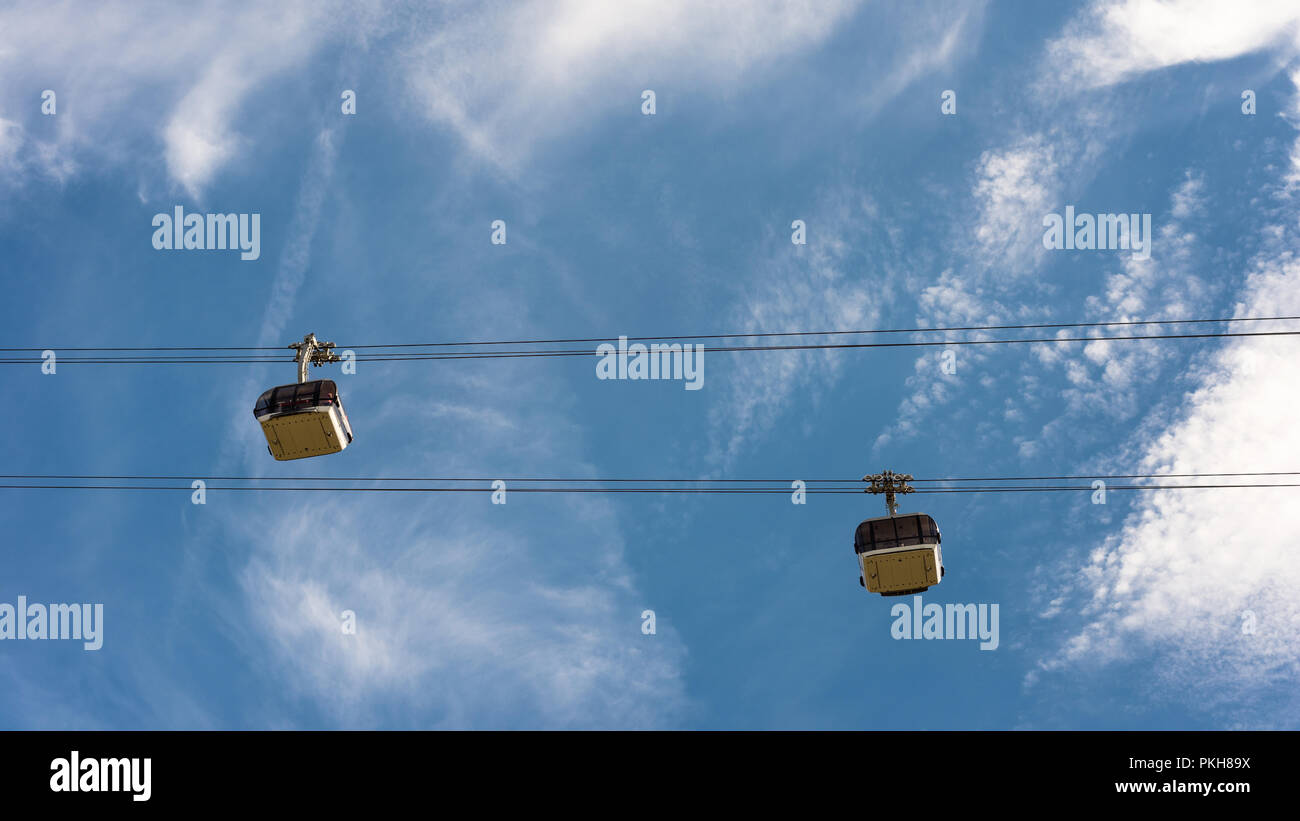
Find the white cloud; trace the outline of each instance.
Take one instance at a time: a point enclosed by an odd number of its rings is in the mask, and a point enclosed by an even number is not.
[[[616,4],[593,0],[568,0],[489,6],[450,19],[435,35],[407,53],[406,62],[412,85],[432,120],[453,128],[476,155],[511,173],[519,168],[535,142],[567,133],[596,114],[623,108],[629,117],[640,117],[641,91],[655,89],[661,111],[683,96],[729,86],[782,57],[819,42],[856,6],[856,0],[816,3],[803,0],[726,0],[703,4],[680,0],[625,0]]]
[[[1293,54],[1300,42],[1300,7],[1292,0],[1260,0],[1244,5],[1207,0],[1122,0],[1121,2],[1095,2],[1081,20],[1067,27],[1062,36],[1048,45],[1049,60],[1055,64],[1050,71],[1050,84],[1060,84],[1061,77],[1087,88],[1110,85],[1149,71],[1190,62],[1225,60],[1278,45]]]
[[[271,660],[293,692],[309,698],[340,726],[370,726],[395,711],[414,727],[656,727],[672,721],[683,700],[678,664],[682,647],[661,624],[658,636],[640,633],[641,606],[620,569],[616,522],[603,504],[547,498],[554,519],[566,519],[565,557],[556,555],[557,545],[510,524],[504,508],[490,506],[486,490],[479,499],[484,516],[465,515],[463,498],[425,505],[421,499],[343,501],[325,508],[303,503],[292,511],[244,522],[246,538],[273,546],[256,552],[239,577],[256,625],[271,650]],[[583,566],[577,581],[560,579],[555,567]],[[357,632],[350,636],[342,630],[344,610],[355,613]]]
[[[1205,250],[1189,221],[1205,213],[1204,176],[1189,170],[1182,183],[1170,193],[1170,204],[1166,213],[1154,215],[1153,230],[1151,256],[1147,260],[1128,253],[1119,258],[1119,271],[1106,276],[1103,291],[1086,299],[1087,316],[1092,320],[1117,321],[1205,316],[1217,289],[1197,275],[1196,270]],[[1135,414],[1142,387],[1154,384],[1176,352],[1161,344],[1097,341],[1062,348],[1042,346],[1036,353],[1045,365],[1066,356],[1076,357],[1081,345],[1083,357],[1073,359],[1069,373],[1072,387],[1064,392],[1068,413],[1093,415],[1099,412],[1124,420]],[[1168,326],[1136,326],[1104,330],[1106,336],[1127,336],[1169,332]],[[1058,336],[1079,336],[1073,329]]]
[[[1094,549],[1068,588],[1081,603],[1084,620],[1039,666],[1040,671],[1058,671],[1074,665],[1097,666],[1143,654],[1169,691],[1217,715],[1224,722],[1262,723],[1252,705],[1300,675],[1300,566],[1291,547],[1300,540],[1300,507],[1295,506],[1293,489],[1144,493],[1122,529]],[[1300,388],[1287,376],[1300,353],[1295,337],[1259,337],[1231,341],[1196,369],[1197,386],[1174,421],[1144,427],[1125,452],[1136,455],[1140,473],[1201,473],[1293,470],[1300,461],[1300,439],[1295,436],[1293,410],[1300,402]],[[1300,312],[1300,262],[1284,237],[1265,226],[1263,251],[1257,256],[1237,308],[1237,316],[1285,315]],[[1262,726],[1296,725],[1300,713],[1277,713]],[[1297,211],[1278,180],[1284,207],[1280,217],[1294,224]],[[1186,184],[1174,194],[1175,208],[1192,195]],[[1251,620],[1254,633],[1242,630]]]
[[[975,264],[944,272],[937,283],[922,290],[917,300],[921,320],[937,327],[1046,321],[1065,307],[1033,304],[1039,297],[1053,294],[1050,279],[1035,275],[1050,255],[1041,245],[1043,215],[1062,212],[1064,204],[1072,201],[1062,180],[1071,179],[1077,186],[1095,167],[1101,144],[1052,132],[1019,137],[1008,149],[984,152],[976,166],[971,192],[976,217],[961,224],[955,243],[968,247],[972,234],[976,244]],[[1196,229],[1205,215],[1205,179],[1190,169],[1170,194],[1169,209],[1154,215],[1152,255],[1146,260],[1124,251],[1115,257],[1119,270],[1105,276],[1102,292],[1088,297],[1080,308],[1087,319],[1108,321],[1201,315],[1219,287],[1197,276],[1198,256],[1204,250]],[[1098,342],[1032,346],[1026,353],[1033,358],[1020,369],[1048,367],[1060,370],[1070,385],[1063,391],[1067,414],[1093,416],[1098,412],[1123,420],[1137,412],[1140,388],[1151,385],[1153,378],[1176,353],[1158,345]],[[944,402],[963,397],[963,392],[952,390],[929,397],[910,396],[899,404],[898,421],[876,441],[876,448],[924,429],[928,414]],[[987,361],[993,349],[963,348],[959,356],[966,368]],[[1049,423],[1038,436],[1069,435],[1069,428]],[[1130,335],[1149,332],[1149,328],[1107,330],[1106,335]],[[918,363],[937,373],[934,353],[926,353]],[[1089,334],[1082,329],[1062,329],[1054,335],[1065,338]],[[978,340],[992,338],[988,333],[966,332],[954,337]],[[920,383],[916,376],[908,383],[912,395]],[[1022,456],[1038,450],[1020,447]],[[954,387],[961,379],[948,379]]]
[[[1115,114],[1122,109],[1112,95],[1060,102],[1061,94],[1112,84],[1151,70],[1182,62],[1224,59],[1275,46],[1285,58],[1297,52],[1295,3],[1265,3],[1256,11],[1215,3],[1135,1],[1097,2],[1047,46],[1042,80],[1031,99],[1053,127],[1015,136],[1004,147],[984,152],[976,165],[971,191],[973,218],[959,224],[951,245],[975,264],[957,267],[952,281],[961,283],[960,295],[948,287],[933,288],[922,294],[936,324],[961,324],[945,318],[944,312],[987,314],[991,325],[1000,306],[1016,306],[1017,315],[1030,322],[1042,321],[1062,309],[1049,279],[1034,276],[1050,257],[1041,246],[1043,216],[1073,202],[1104,166],[1104,152],[1135,127]],[[1195,276],[1202,244],[1194,231],[1183,227],[1204,218],[1204,179],[1191,173],[1172,194],[1168,220],[1158,226],[1152,260],[1122,259],[1120,272],[1107,276],[1103,293],[1090,298],[1085,306],[1090,319],[1143,319],[1155,316],[1191,316],[1210,303],[1219,283]],[[1068,413],[1090,413],[1100,410],[1114,418],[1127,419],[1136,412],[1135,386],[1146,383],[1172,353],[1153,345],[1094,343],[1066,366]],[[897,434],[915,434],[935,404],[908,399],[898,413],[906,419],[876,442],[880,447]],[[1032,349],[1038,366],[1059,367],[1063,359],[1077,356],[1078,345],[1058,348],[1041,345]],[[1066,426],[1048,424],[1039,439],[1068,433]],[[1290,172],[1287,190],[1300,190],[1300,173]]]
[[[0,117],[0,158],[9,159],[16,152],[22,141],[22,128],[16,123]]]
[[[1006,305],[1019,305],[1019,313],[1029,312],[1033,321],[1041,321],[1046,312],[1024,305],[1031,295],[1029,277],[1046,253],[1041,243],[1043,216],[1059,207],[1064,169],[1073,169],[1082,158],[1071,155],[1073,142],[1040,132],[1018,138],[1006,148],[982,152],[974,167],[969,201],[971,216],[955,221],[953,243],[970,262],[942,272],[937,283],[922,288],[917,298],[918,324],[933,327],[953,327],[988,324],[1015,324]],[[939,366],[939,351],[927,351],[916,361],[916,374],[906,380],[907,397],[901,401],[894,422],[872,443],[876,451],[899,439],[912,438],[927,426],[930,413],[963,394],[951,388],[961,384],[962,376],[943,373]],[[959,372],[971,372],[987,359],[990,352],[974,345],[958,349]],[[950,332],[945,338],[977,340],[993,338],[988,332]]]
[[[808,244],[800,246],[791,245],[788,233],[773,237],[762,260],[756,263],[744,299],[731,310],[728,325],[744,333],[877,327],[890,294],[888,261],[878,257],[874,280],[853,276],[855,256],[872,238],[866,226],[879,223],[881,233],[889,234],[889,227],[870,198],[845,189],[825,195],[808,222]],[[818,391],[834,383],[844,365],[843,356],[831,351],[711,354],[706,351],[706,357],[731,357],[711,383],[719,387],[723,398],[709,413],[713,442],[711,460],[725,471],[754,439],[770,431],[795,395],[815,398]],[[813,338],[790,338],[790,344],[807,344]]]
[[[941,273],[937,283],[924,288],[918,298],[918,313],[937,327],[983,324],[996,324],[1004,309],[1000,306],[987,304],[980,296],[973,292],[970,282],[964,277],[955,273],[951,268]]]
[[[33,150],[43,145],[45,154],[31,158],[38,168],[69,174],[74,156],[103,156],[114,162],[146,163],[149,156],[137,157],[139,140],[158,140],[169,178],[194,198],[235,158],[244,146],[232,123],[248,94],[275,74],[305,63],[326,40],[361,33],[349,28],[366,15],[334,3],[289,2],[268,6],[251,3],[209,3],[181,6],[170,4],[17,2],[0,9],[0,71],[7,94],[5,115],[23,124],[39,116],[40,92],[47,88],[57,92],[56,137],[46,143],[32,143]]]
[[[1200,215],[1203,211],[1205,186],[1203,176],[1188,171],[1184,183],[1173,193],[1170,213],[1176,220],[1185,220],[1191,217]]]
[[[22,128],[16,123],[0,117],[0,167],[11,169],[15,163],[18,150],[22,143]]]
[[[977,165],[973,196],[979,211],[978,221],[974,228],[974,237],[987,264],[1001,266],[1004,274],[1022,272],[1044,252],[1041,242],[1043,216],[1056,208],[1061,186],[1055,145],[1041,134],[1034,134],[1001,151],[985,151]]]
[[[1300,583],[1300,567],[1292,548],[1300,539],[1300,514],[1292,489],[1201,491],[1144,495],[1122,530],[1093,552],[1076,579],[1086,621],[1041,668],[1052,671],[1071,664],[1095,666],[1143,652],[1150,654],[1172,688],[1209,707],[1249,698],[1253,689],[1292,680],[1300,673],[1300,605],[1294,593]],[[1289,409],[1300,403],[1300,392],[1293,381],[1281,378],[1300,354],[1300,343],[1283,336],[1232,343],[1213,359],[1200,388],[1190,396],[1184,417],[1148,443],[1138,472],[1195,473],[1293,469],[1300,461],[1300,448]],[[1241,314],[1300,311],[1300,263],[1290,257],[1265,265],[1254,274]],[[1243,615],[1250,610],[1257,618],[1256,634],[1242,634]],[[1300,721],[1295,715],[1278,718],[1279,723]]]
[[[883,43],[862,56],[869,61],[863,66],[872,78],[871,82],[862,85],[861,96],[855,104],[866,115],[873,116],[923,78],[938,76],[968,54],[973,53],[980,43],[986,2],[943,3],[918,1],[907,5],[908,16],[879,22],[879,27],[889,31],[892,43]],[[891,53],[887,50],[895,46],[903,46],[901,53]],[[926,90],[938,99],[939,87]],[[876,24],[874,19],[867,25]]]

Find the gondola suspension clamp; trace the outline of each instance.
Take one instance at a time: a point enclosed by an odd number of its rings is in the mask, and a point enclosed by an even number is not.
[[[884,494],[886,506],[890,516],[897,515],[896,493],[912,493],[915,489],[908,484],[914,477],[910,474],[903,474],[895,473],[889,470],[885,470],[877,474],[869,474],[863,477],[862,481],[871,483],[863,492],[874,494]]]
[[[298,365],[298,384],[307,382],[307,367],[309,363],[318,367],[324,364],[341,361],[340,357],[332,351],[335,346],[334,342],[320,342],[312,332],[304,337],[302,342],[293,343],[286,347],[296,350],[295,360]]]

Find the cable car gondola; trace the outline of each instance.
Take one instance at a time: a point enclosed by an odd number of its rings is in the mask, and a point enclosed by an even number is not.
[[[290,460],[341,452],[353,440],[353,434],[334,381],[327,379],[270,388],[259,397],[253,413],[261,425],[268,443],[268,449],[276,460]]]
[[[944,574],[940,544],[941,538],[937,525],[929,515],[918,513],[886,516],[863,521],[856,530],[854,544],[860,568],[860,584],[870,592],[888,596],[908,595],[921,592],[940,582]]]
[[[319,365],[340,360],[332,353],[333,343],[319,343],[313,334],[308,334],[302,342],[288,346],[297,350],[298,383],[274,387],[264,392],[255,403],[254,416],[261,425],[268,444],[268,450],[276,460],[285,461],[340,452],[353,441],[353,433],[334,380],[306,381],[307,364]]]
[[[886,470],[881,473],[864,476],[863,481],[871,482],[865,492],[884,495],[888,516],[874,518],[861,522],[855,533],[854,546],[860,572],[859,583],[870,592],[886,596],[897,596],[919,593],[940,582],[944,574],[939,530],[933,518],[923,513],[898,514],[895,494],[913,493],[914,489],[908,483],[914,478],[909,474],[901,474]]]

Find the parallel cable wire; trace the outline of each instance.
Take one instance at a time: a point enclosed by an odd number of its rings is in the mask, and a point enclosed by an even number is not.
[[[336,349],[363,349],[375,352],[358,356],[358,361],[394,361],[595,355],[594,350],[541,350],[404,352],[408,348],[487,347],[506,345],[536,345],[574,343],[612,343],[621,338],[629,342],[744,339],[910,333],[921,334],[1064,328],[1091,328],[1284,321],[1297,320],[1300,316],[1202,318],[1198,319],[1141,320],[853,330],[767,332],[682,335],[572,338],[386,344],[382,345],[335,345]],[[46,350],[88,354],[110,354],[129,353],[158,355],[61,357],[59,361],[87,364],[240,364],[284,361],[290,354],[256,354],[231,352],[283,352],[286,348],[262,346],[74,347],[0,347],[0,353],[39,353]],[[753,351],[935,346],[939,345],[1053,343],[1136,340],[1216,338],[1244,336],[1277,336],[1300,335],[1300,331],[1275,331],[1267,332],[1228,332],[1197,334],[1163,334],[1057,337],[1018,339],[917,341],[890,343],[819,343],[796,345],[704,345],[705,351]],[[0,364],[31,364],[40,358],[0,358]],[[200,356],[201,352],[223,352],[213,356]]]
[[[188,481],[198,478],[214,481],[396,482],[482,482],[501,481],[523,483],[629,483],[652,484],[665,483],[688,484],[778,484],[800,480],[807,484],[850,485],[862,492],[863,479],[800,479],[796,476],[784,478],[638,478],[616,477],[520,477],[498,476],[465,477],[301,476],[209,476],[199,473],[181,475],[127,474],[0,474],[0,480],[177,481]],[[1300,476],[1300,471],[1138,474],[1081,474],[1036,476],[911,478],[908,482],[925,483],[983,483],[987,482],[1196,478]]]
[[[791,493],[791,486],[753,487],[788,482],[783,479],[704,479],[531,477],[503,479],[512,493],[646,493],[755,495]],[[1004,493],[1094,491],[1093,485],[1016,485],[986,484],[991,482],[1120,479],[1168,480],[1174,478],[1277,477],[1300,476],[1300,471],[1158,474],[1113,474],[1025,477],[974,477],[910,480],[915,482],[948,483],[956,487],[923,487],[910,492],[926,494],[961,493]],[[59,484],[0,484],[0,490],[59,490],[192,491],[192,485],[67,484],[72,481],[123,482],[192,481],[196,475],[0,474],[0,480],[37,480]],[[495,488],[440,485],[360,487],[309,485],[242,485],[205,485],[206,490],[241,491],[453,493],[484,493]],[[319,482],[484,483],[497,481],[489,478],[385,477],[328,477],[204,476],[204,481],[267,482]],[[1220,482],[1189,484],[1111,484],[1107,490],[1165,490],[1283,488],[1300,487],[1300,482]],[[805,480],[805,493],[821,495],[861,494],[866,490],[858,480]],[[665,487],[664,484],[695,485],[691,487]],[[593,483],[618,487],[585,486]]]
[[[947,347],[963,345],[1056,344],[1078,342],[1140,341],[1283,336],[1300,336],[1300,330],[1259,332],[1229,332],[1198,334],[1185,334],[1013,339],[916,341],[884,343],[828,343],[797,345],[745,346],[702,346],[703,352],[784,351],[847,349],[933,347]],[[414,361],[457,361],[461,360],[596,356],[601,355],[593,350],[550,350],[546,351],[465,352],[430,354],[357,356],[356,361],[381,362]],[[229,358],[91,358],[59,357],[59,364],[253,364],[289,362],[289,359]],[[0,359],[0,364],[40,364],[43,360],[39,358],[17,359]]]
[[[1168,324],[1204,324],[1220,322],[1252,322],[1296,320],[1299,316],[1158,320],[1103,321],[1079,323],[1053,323],[971,326],[930,327],[891,329],[733,333],[702,335],[627,336],[628,342],[678,340],[756,338],[847,335],[1017,330],[1056,328],[1106,327]],[[544,339],[503,341],[416,343],[363,346],[346,346],[352,348],[386,348],[441,347],[479,345],[583,343],[617,341],[616,337],[596,338]]]
[[[563,487],[509,488],[510,493],[583,493],[598,494],[611,493],[720,494],[790,494],[791,488],[676,488],[654,487],[623,488]],[[360,487],[280,486],[209,486],[204,489],[210,491],[259,491],[398,493],[489,493],[491,488],[455,487]],[[120,485],[26,485],[0,484],[0,490],[100,490],[123,491],[179,491],[192,492],[194,488],[186,485],[166,486]],[[995,486],[979,487],[921,489],[912,492],[925,494],[1095,491],[1092,486],[1041,486],[1019,487]],[[1265,484],[1149,485],[1114,485],[1106,487],[1108,491],[1273,488],[1300,488],[1300,483],[1271,483]],[[809,488],[804,493],[819,495],[860,494],[862,489],[831,489]]]

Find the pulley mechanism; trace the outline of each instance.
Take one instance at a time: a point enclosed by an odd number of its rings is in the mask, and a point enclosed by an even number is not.
[[[869,474],[863,477],[863,481],[870,482],[869,486],[864,492],[874,494],[884,494],[888,511],[891,516],[897,515],[897,506],[895,494],[902,493],[904,494],[914,492],[914,488],[908,484],[914,477],[909,474],[901,474],[886,470],[877,474]]]
[[[308,363],[318,367],[324,364],[341,361],[339,356],[332,351],[336,344],[332,342],[320,342],[312,332],[304,337],[302,342],[291,343],[288,347],[297,351],[295,360],[298,364],[298,384],[307,383],[307,367]]]

